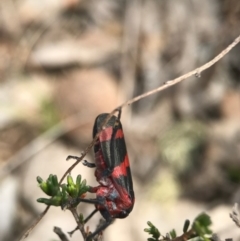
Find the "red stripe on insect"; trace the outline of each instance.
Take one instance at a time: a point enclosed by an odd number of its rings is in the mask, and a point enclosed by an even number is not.
[[[122,129],[118,129],[116,134],[115,138],[123,138],[124,137]]]
[[[124,160],[120,165],[115,167],[112,173],[112,176],[115,178],[119,178],[121,176],[127,176],[127,167],[129,167],[129,162],[128,155],[126,155]]]
[[[111,140],[113,131],[113,128],[112,127],[108,127],[104,129],[103,128],[102,132],[100,132],[99,138],[100,142],[104,141],[108,141]]]
[[[100,142],[105,141],[107,141],[111,140],[113,131],[113,128],[112,127],[108,127],[104,129],[103,129],[99,136]],[[120,139],[125,137],[124,136],[122,129],[118,129],[114,137],[115,139],[120,138]]]

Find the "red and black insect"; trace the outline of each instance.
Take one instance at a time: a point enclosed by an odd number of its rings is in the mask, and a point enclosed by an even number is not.
[[[89,215],[85,221],[89,220],[98,210],[106,221],[106,222],[87,238],[90,239],[110,225],[115,218],[126,218],[132,210],[134,205],[134,195],[132,178],[123,131],[120,120],[121,114],[121,110],[119,110],[118,117],[112,116],[107,123],[104,128],[100,133],[98,138],[94,146],[95,158],[95,163],[90,163],[85,160],[83,164],[89,167],[96,167],[95,172],[96,178],[100,185],[96,187],[91,187],[90,192],[96,193],[96,199],[79,199],[79,201],[95,204],[96,209]],[[96,118],[93,130],[93,138],[99,132],[102,125],[108,116],[110,114],[101,114]],[[68,159],[73,158],[78,159],[78,157],[69,156]]]

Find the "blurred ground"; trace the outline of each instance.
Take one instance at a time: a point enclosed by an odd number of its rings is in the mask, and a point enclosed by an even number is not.
[[[0,189],[0,241],[18,240],[22,233],[43,209],[43,205],[36,203],[36,199],[43,196],[36,184],[36,176],[47,178],[50,173],[56,174],[60,177],[71,163],[64,161],[69,154],[78,155],[90,143],[93,121],[99,113],[108,112],[123,102],[137,95],[160,86],[167,80],[172,79],[193,69],[210,60],[229,44],[240,32],[240,2],[236,0],[229,1],[187,0],[178,1],[132,0],[53,0],[49,1],[23,0],[0,0]],[[136,203],[133,211],[127,219],[117,221],[105,231],[105,241],[146,240],[147,236],[143,231],[148,220],[152,221],[163,234],[175,228],[180,232],[185,219],[194,219],[201,211],[206,211],[211,215],[215,230],[222,239],[229,238],[240,240],[239,231],[229,217],[229,213],[234,202],[240,202],[240,46],[236,46],[224,59],[202,74],[201,78],[192,78],[163,92],[151,96],[134,104],[123,110],[123,123],[132,169],[136,198]],[[52,230],[54,226],[59,226],[66,232],[75,227],[73,218],[68,212],[62,212],[56,208],[52,209],[26,240],[43,241],[58,240]],[[94,183],[93,171],[79,165],[72,174],[81,174],[87,178],[89,185]],[[80,208],[86,215],[94,208],[88,205]],[[90,225],[92,231],[100,218],[96,216]],[[80,234],[76,233],[71,240],[81,240]],[[88,160],[92,160],[92,153],[89,153]]]

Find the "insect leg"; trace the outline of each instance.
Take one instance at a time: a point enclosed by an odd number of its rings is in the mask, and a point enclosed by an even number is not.
[[[98,212],[98,209],[94,209],[92,213],[84,220],[84,223],[86,223],[93,217],[91,216],[95,216],[93,215]]]
[[[98,228],[86,238],[86,241],[89,241],[90,240],[96,235],[107,228],[114,220],[115,219],[110,219],[106,220],[106,222]]]
[[[91,163],[86,160],[84,160],[83,163],[83,165],[89,167],[89,168],[93,168],[97,166],[96,165],[95,163]]]
[[[66,159],[67,161],[71,159],[79,160],[80,158],[80,157],[69,155]]]
[[[86,160],[82,161],[83,165],[91,168],[97,167],[96,166],[96,164],[95,163],[91,163]],[[81,157],[73,156],[69,155],[66,159],[67,161],[71,159],[79,160],[80,158]]]

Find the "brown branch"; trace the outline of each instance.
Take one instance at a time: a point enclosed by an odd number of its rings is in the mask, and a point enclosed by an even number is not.
[[[37,225],[45,215],[48,211],[50,207],[51,206],[47,206],[45,209],[39,216],[35,221],[30,227],[23,235],[20,240],[21,241],[27,238],[28,236],[31,232]]]
[[[71,208],[73,209],[69,209],[72,213],[78,226],[78,228],[82,234],[82,235],[84,239],[85,241],[87,237],[87,235],[84,229],[84,225],[79,221],[79,217],[75,208]]]
[[[62,228],[56,227],[54,227],[53,231],[56,233],[61,240],[62,241],[69,241],[69,240],[66,235],[65,235],[61,229]]]
[[[192,229],[191,228],[188,232],[184,233],[180,236],[173,239],[170,241],[185,241],[195,237],[197,237],[197,236],[194,230]]]
[[[190,72],[172,80],[165,81],[164,85],[163,85],[151,91],[147,92],[132,99],[127,101],[113,110],[108,116],[104,122],[102,126],[102,128],[103,128],[114,113],[123,108],[151,95],[159,92],[172,86],[177,84],[186,79],[193,76],[200,77],[201,73],[205,70],[209,68],[216,63],[221,59],[235,47],[240,41],[240,34],[233,42],[218,55],[210,61],[203,65]],[[63,180],[67,175],[67,174],[71,172],[77,164],[79,164],[90,150],[96,141],[99,135],[99,133],[97,133],[92,142],[87,147],[76,162],[67,170],[63,176],[60,181],[61,184]],[[50,207],[47,207],[44,212],[40,215],[36,222],[30,227],[20,240],[20,241],[25,239],[29,234],[31,231],[43,217],[47,212],[49,208]]]
[[[212,60],[190,72],[172,80],[170,80],[166,81],[163,85],[155,89],[138,96],[132,99],[127,101],[118,107],[118,108],[122,108],[129,105],[133,104],[133,103],[138,101],[151,95],[164,90],[165,89],[169,88],[169,87],[177,84],[186,79],[195,75],[196,77],[200,77],[202,72],[207,69],[214,65],[216,63],[221,59],[235,47],[240,41],[240,34],[230,45],[214,58]]]

